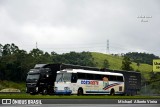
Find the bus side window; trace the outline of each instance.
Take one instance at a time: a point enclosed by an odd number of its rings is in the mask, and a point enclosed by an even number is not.
[[[84,73],[78,73],[78,79],[86,79],[86,74]]]
[[[101,80],[102,82],[102,75],[96,74],[95,75],[95,80]]]
[[[94,80],[94,74],[85,74],[87,75],[87,79],[90,80]]]
[[[121,76],[117,76],[117,81],[123,82],[123,77]]]
[[[111,75],[109,78],[110,81],[116,81],[116,79],[117,81],[116,76]]]
[[[77,81],[77,73],[72,73],[71,81],[72,83],[76,83]]]

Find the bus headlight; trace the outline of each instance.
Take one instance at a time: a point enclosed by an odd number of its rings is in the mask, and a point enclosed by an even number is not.
[[[64,87],[64,90],[70,90],[70,88],[68,87]]]
[[[59,89],[56,87],[54,87],[54,91],[57,91]]]

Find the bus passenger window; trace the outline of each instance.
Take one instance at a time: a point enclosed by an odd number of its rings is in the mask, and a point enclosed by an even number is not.
[[[102,80],[102,75],[96,74],[95,75],[95,80]]]
[[[111,81],[116,81],[116,76],[112,76],[112,74],[109,79]]]
[[[121,76],[117,76],[117,81],[123,82],[123,77]]]
[[[122,86],[119,86],[119,91],[122,91]]]
[[[86,79],[86,74],[84,73],[78,73],[78,79]]]
[[[94,80],[94,75],[92,74],[85,74],[87,75],[87,79],[90,80]]]

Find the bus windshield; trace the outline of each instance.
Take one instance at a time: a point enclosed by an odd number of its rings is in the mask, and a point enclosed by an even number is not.
[[[38,80],[40,76],[39,74],[30,74],[27,76],[27,80]]]
[[[71,78],[72,74],[70,73],[58,73],[56,78],[56,82],[71,82]]]

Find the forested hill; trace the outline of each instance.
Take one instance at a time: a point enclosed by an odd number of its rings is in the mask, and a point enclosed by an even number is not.
[[[159,59],[159,57],[154,55],[154,54],[143,53],[133,52],[128,52],[130,53],[126,53],[125,56],[129,57],[131,60],[132,61],[138,63],[144,63],[152,65],[152,60],[155,59]]]
[[[19,81],[25,81],[27,73],[27,72],[35,66],[35,64],[42,63],[62,63],[78,65],[85,66],[97,67],[102,68],[107,67],[111,69],[116,69],[121,70],[122,63],[123,57],[119,56],[105,54],[93,52],[73,52],[61,54],[58,54],[53,51],[54,52],[49,53],[39,49],[34,49],[29,52],[25,51],[26,50],[19,49],[19,47],[12,43],[13,44],[9,44],[1,45],[0,43],[0,47],[2,55],[2,57],[0,54],[0,80]],[[147,64],[141,63],[137,65],[136,61],[134,62],[132,62],[131,65],[132,66],[134,70],[138,70],[142,72],[151,72],[152,70],[152,66]],[[140,60],[147,59],[147,62],[152,62],[152,61],[151,57],[150,60],[146,58],[150,57],[148,55],[144,56],[142,54],[142,56],[143,59]],[[135,59],[136,59],[136,57],[132,58]],[[131,54],[127,54],[125,55],[129,55]],[[132,57],[135,55],[131,55]],[[18,76],[19,78],[16,77]],[[140,55],[139,58],[140,59]]]
[[[100,53],[94,52],[91,53],[94,60],[94,64],[95,63],[97,67],[102,68],[104,67],[105,61],[106,60],[108,60],[109,66],[108,68],[110,69],[114,69],[121,70],[122,68],[121,69],[123,58],[122,56],[114,55]],[[138,66],[137,63],[133,62],[132,61],[131,65],[134,71],[135,69],[135,71],[138,70],[142,72],[146,72],[147,73],[152,71],[152,65],[146,64],[144,63],[140,63]]]

